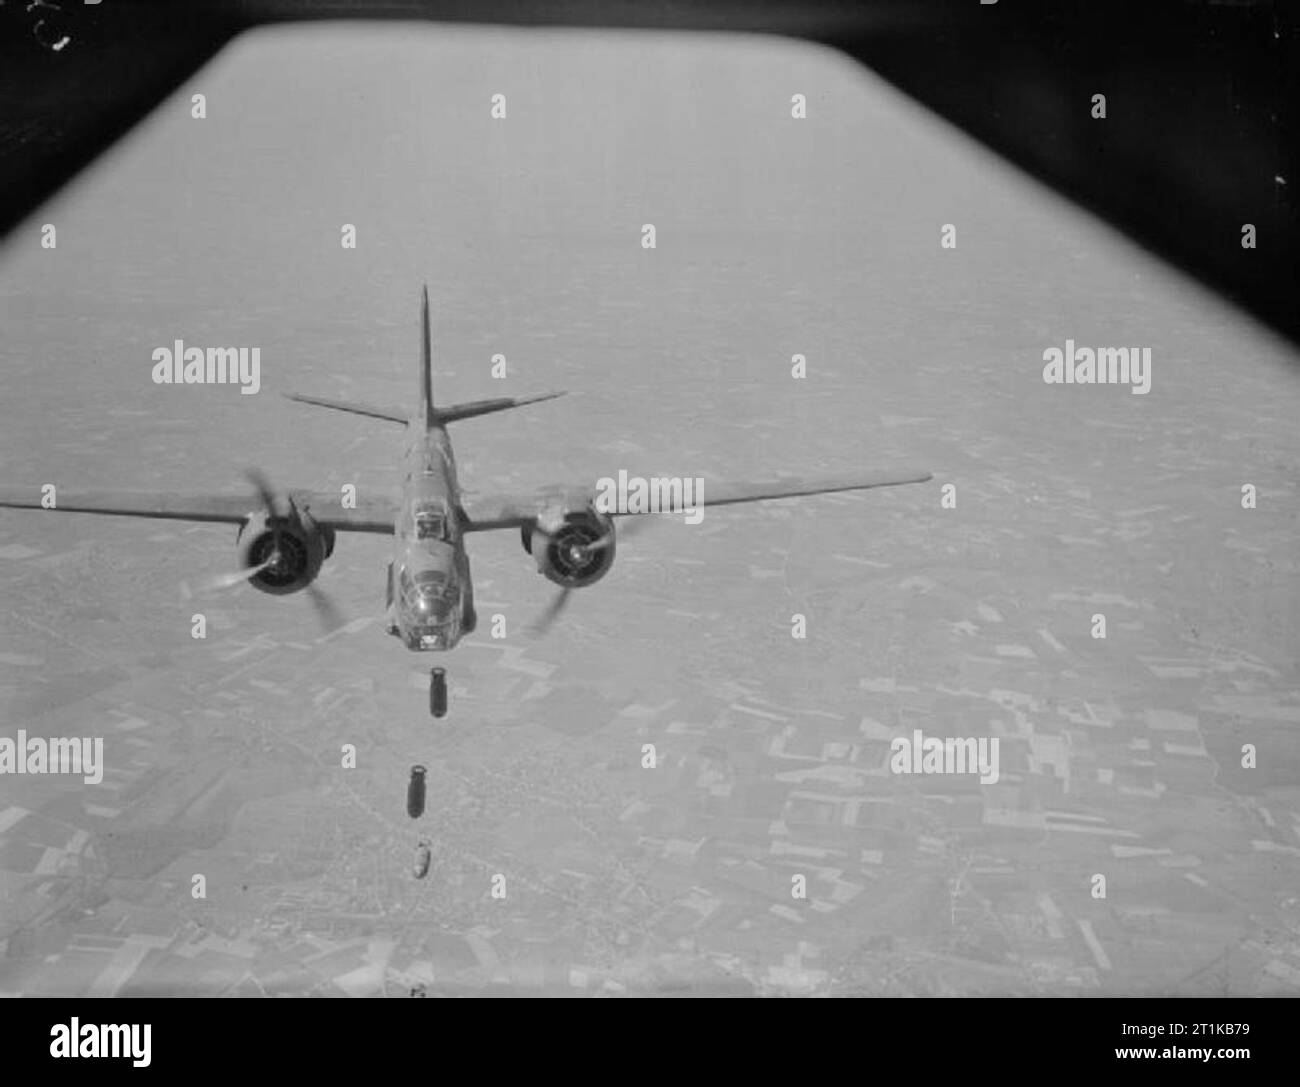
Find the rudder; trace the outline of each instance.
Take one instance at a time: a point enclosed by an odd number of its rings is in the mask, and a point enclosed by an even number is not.
[[[432,394],[432,380],[431,337],[427,283],[422,286],[422,333],[421,384],[424,418],[426,427],[432,426],[436,418]]]

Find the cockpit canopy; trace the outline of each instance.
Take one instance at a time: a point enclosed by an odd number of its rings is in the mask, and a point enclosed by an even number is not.
[[[418,540],[438,540],[451,543],[450,514],[445,503],[436,500],[422,499],[413,504],[412,515],[415,527],[415,535]]]
[[[433,569],[419,570],[414,573],[408,568],[402,568],[399,577],[399,586],[402,600],[405,605],[419,607],[422,601],[434,602],[450,595],[450,584],[444,571]]]
[[[448,572],[435,568],[413,569],[403,566],[397,574],[397,623],[409,646],[414,649],[450,649],[458,640],[462,617],[462,587]]]

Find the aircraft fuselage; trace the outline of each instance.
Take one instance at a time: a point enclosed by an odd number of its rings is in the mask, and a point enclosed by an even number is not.
[[[454,648],[462,636],[471,632],[476,625],[470,569],[461,531],[461,510],[455,462],[448,433],[440,423],[427,426],[421,414],[408,423],[402,486],[402,507],[394,528],[394,551],[388,574],[388,629],[414,651],[445,651]]]

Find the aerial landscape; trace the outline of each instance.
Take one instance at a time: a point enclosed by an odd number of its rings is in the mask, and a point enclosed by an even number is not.
[[[244,33],[0,245],[6,391],[0,402],[0,487],[248,495],[250,468],[280,487],[386,496],[400,486],[402,429],[292,402],[286,392],[407,406],[418,393],[421,285],[428,284],[435,396],[445,404],[566,390],[565,397],[450,425],[465,504],[636,472],[717,482],[918,470],[928,482],[708,508],[697,525],[672,512],[636,519],[606,577],[576,592],[544,636],[531,628],[556,597],[514,530],[467,535],[478,624],[451,653],[413,654],[384,632],[387,537],[341,531],[317,581],[339,615],[326,626],[308,596],[211,583],[236,565],[236,526],[0,508],[0,737],[102,737],[102,781],[40,773],[0,777],[0,994],[19,996],[827,995],[836,996],[1300,996],[1299,368],[1295,346],[829,48],[774,38],[406,26],[291,25]],[[175,341],[260,349],[260,386],[155,383],[152,352]],[[1148,387],[1044,381],[1046,355],[1068,344],[1149,350]],[[995,740],[997,774],[899,773],[894,752],[916,735]],[[430,715],[429,668],[446,668],[450,709]]]

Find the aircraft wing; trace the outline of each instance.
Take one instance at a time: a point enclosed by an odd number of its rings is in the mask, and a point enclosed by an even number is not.
[[[931,473],[903,469],[859,473],[852,476],[821,478],[787,477],[771,481],[734,483],[703,481],[701,506],[708,507],[925,482],[932,478]],[[538,518],[556,510],[575,510],[583,508],[599,494],[597,488],[556,488],[539,491],[531,496],[486,498],[466,502],[466,521],[462,531],[469,532],[518,527],[535,522]],[[652,511],[656,513],[681,512],[691,507],[682,503],[680,494],[670,495]],[[614,511],[613,516],[634,516]]]
[[[202,522],[241,523],[262,507],[261,501],[253,495],[181,495],[162,492],[135,492],[113,491],[76,492],[55,488],[53,509],[43,506],[41,487],[0,490],[0,507],[35,509],[45,512],[83,513]],[[292,490],[288,492],[299,509],[309,511],[318,524],[340,531],[392,534],[399,507],[396,501],[387,497],[356,498],[355,509],[342,508],[340,494]]]

